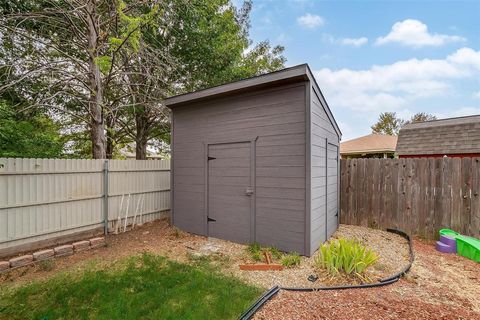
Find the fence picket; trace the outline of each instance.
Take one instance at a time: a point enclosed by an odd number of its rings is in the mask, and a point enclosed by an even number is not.
[[[438,230],[442,228],[450,228],[465,234],[478,237],[480,233],[480,158],[413,158],[409,159],[341,159],[342,172],[341,187],[341,197],[345,200],[341,202],[341,223],[383,228],[397,228],[413,234],[432,239],[438,237]]]

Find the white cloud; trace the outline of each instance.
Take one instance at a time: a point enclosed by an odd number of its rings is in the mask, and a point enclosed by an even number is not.
[[[383,37],[377,38],[376,43],[377,45],[381,45],[389,43],[398,43],[402,45],[417,48],[427,46],[440,46],[448,43],[465,41],[465,38],[455,35],[433,34],[429,32],[427,25],[418,20],[411,19],[407,19],[403,21],[397,22],[393,25],[389,34]]]
[[[470,48],[461,48],[447,58],[450,61],[461,65],[470,66],[475,68],[480,71],[480,57],[479,52],[476,51]]]
[[[346,69],[334,70],[326,68],[314,72],[316,78],[325,94],[330,105],[350,110],[366,112],[378,112],[388,110],[392,111],[401,110],[411,105],[417,99],[451,94],[454,85],[452,80],[467,79],[473,77],[480,77],[480,51],[475,51],[469,48],[462,48],[443,59],[412,59],[400,61],[387,65],[376,65],[366,70],[356,70]]]
[[[354,46],[355,47],[359,47],[367,43],[368,41],[369,40],[365,37],[362,37],[358,38],[346,38],[340,39],[340,43],[344,45]]]
[[[368,42],[368,38],[364,37],[356,38],[336,38],[333,36],[329,34],[324,33],[323,35],[322,33],[322,40],[328,43],[334,44],[337,45],[343,45],[348,46],[359,47],[367,43]]]
[[[323,26],[325,22],[323,18],[317,15],[313,15],[309,13],[297,18],[297,23],[302,26],[307,28],[314,29],[320,26]]]
[[[473,97],[477,99],[480,99],[480,91],[475,92],[473,93]]]

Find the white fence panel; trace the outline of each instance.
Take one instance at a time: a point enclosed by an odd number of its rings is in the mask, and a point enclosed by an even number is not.
[[[16,247],[24,247],[40,241],[100,228],[104,223],[104,160],[68,159],[24,159],[0,158],[0,257],[3,251]],[[137,223],[157,219],[170,208],[170,160],[108,160],[108,168],[108,208],[109,223],[110,228],[116,227],[119,216],[122,227],[127,213],[127,202],[129,202],[127,224],[132,223],[135,214]],[[120,213],[120,203],[123,195],[124,203]]]

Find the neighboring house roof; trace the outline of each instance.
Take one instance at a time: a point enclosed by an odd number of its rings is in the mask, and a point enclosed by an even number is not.
[[[410,124],[406,125],[400,130],[398,140],[396,152],[400,155],[447,154],[480,153],[480,115],[471,116],[445,119]]]
[[[397,136],[386,135],[378,134],[371,134],[364,136],[343,142],[340,145],[340,154],[355,154],[372,153],[395,152],[397,141]]]
[[[204,101],[212,98],[223,97],[238,93],[251,91],[254,88],[266,88],[274,86],[278,84],[283,84],[292,83],[300,81],[310,81],[319,94],[320,98],[325,102],[325,111],[330,121],[341,138],[342,133],[332,114],[330,109],[324,98],[318,85],[307,63],[265,74],[245,79],[213,87],[167,98],[164,102],[166,106],[172,109],[179,106],[182,106],[188,103]]]

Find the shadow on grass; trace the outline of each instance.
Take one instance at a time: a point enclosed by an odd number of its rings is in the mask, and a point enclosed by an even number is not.
[[[129,258],[118,265],[107,270],[91,270],[78,274],[62,274],[44,282],[38,282],[14,289],[7,289],[5,293],[0,293],[0,319],[162,319],[235,319],[261,294],[261,289],[246,285],[237,279],[221,275],[210,268],[201,268],[169,261],[165,258],[148,254],[142,256]]]

